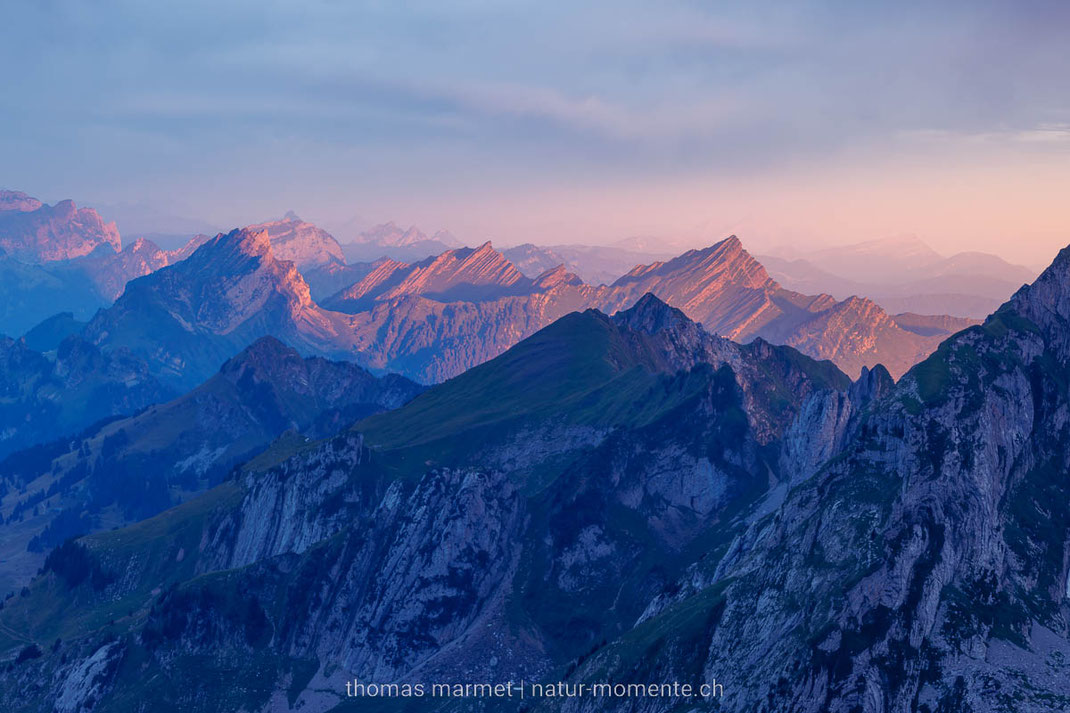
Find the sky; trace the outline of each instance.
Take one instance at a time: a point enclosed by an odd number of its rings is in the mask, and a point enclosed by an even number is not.
[[[227,228],[278,216],[290,209],[341,234],[384,220],[450,230],[467,241],[607,244],[633,235],[672,245],[699,245],[735,232],[757,252],[784,246],[827,246],[902,234],[915,234],[943,253],[982,249],[1028,265],[1045,263],[1070,240],[1070,2],[1031,2],[635,2],[631,0],[513,2],[509,0],[173,2],[41,0],[7,5],[0,39],[0,186],[25,191],[50,202],[68,197],[118,216],[156,216],[160,232],[196,224]]]

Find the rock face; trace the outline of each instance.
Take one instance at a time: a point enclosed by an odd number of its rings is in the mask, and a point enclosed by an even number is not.
[[[20,191],[0,190],[0,212],[14,211],[21,212],[30,212],[35,211],[42,207],[42,202]]]
[[[199,243],[196,238],[183,248],[166,252],[150,241],[141,238],[124,247],[120,253],[113,252],[109,246],[102,247],[83,257],[40,264],[30,263],[0,253],[0,330],[15,334],[23,333],[44,320],[67,310],[78,319],[87,320],[99,309],[108,306],[121,295],[129,281],[188,257]]]
[[[685,587],[675,595],[678,606],[708,598],[703,608],[714,621],[698,643],[702,671],[725,683],[727,709],[740,711],[755,701],[771,701],[775,710],[806,711],[991,710],[1058,711],[1069,705],[1068,666],[1067,582],[1070,524],[1065,503],[1070,465],[1070,398],[1065,379],[1070,360],[1070,251],[1065,251],[1034,284],[1024,288],[984,324],[954,336],[874,402],[836,456],[805,482],[794,487],[781,509],[754,523],[697,585]],[[640,657],[611,646],[580,670],[617,677],[645,665]],[[672,623],[671,606],[658,615],[669,628],[658,631],[665,647],[694,635]],[[672,664],[659,663],[653,670],[671,672]]]
[[[742,342],[758,338],[794,346],[814,357],[831,359],[852,375],[883,362],[895,378],[934,349],[939,340],[964,325],[963,321],[905,316],[902,324],[868,300],[853,297],[840,303],[827,295],[807,296],[782,289],[733,237],[704,250],[692,251],[670,261],[636,267],[609,286],[588,284],[560,265],[528,278],[488,242],[476,248],[457,248],[412,264],[386,258],[371,264],[346,265],[332,236],[290,214],[283,219],[208,239],[199,237],[179,251],[164,251],[143,238],[116,253],[106,246],[84,257],[43,267],[12,263],[10,324],[22,331],[58,312],[69,311],[80,321],[115,299],[117,303],[92,320],[86,336],[106,349],[123,344],[149,363],[155,374],[176,388],[187,389],[211,375],[221,363],[260,336],[275,335],[307,354],[356,359],[370,368],[399,372],[425,383],[442,381],[494,356],[570,311],[593,307],[609,314],[629,307],[647,291],[657,295],[713,331]],[[347,287],[327,297],[329,290],[347,282]]]
[[[264,337],[224,364],[219,373],[187,394],[69,438],[15,454],[0,463],[0,480],[9,484],[13,491],[0,502],[0,512],[8,513],[6,524],[0,519],[0,540],[19,551],[8,555],[0,571],[11,574],[16,588],[24,585],[14,575],[24,571],[27,578],[43,561],[45,553],[71,536],[99,530],[102,514],[119,512],[119,521],[131,522],[149,517],[218,483],[234,464],[257,453],[287,431],[316,439],[330,436],[357,420],[383,410],[400,407],[423,389],[397,374],[378,379],[356,365],[315,358],[303,359],[295,351],[272,338]],[[107,520],[117,525],[114,513]]]
[[[883,364],[896,378],[931,352],[942,339],[973,322],[967,320],[906,318],[904,326],[869,299],[853,296],[839,302],[828,295],[807,296],[783,289],[744,249],[734,236],[708,249],[690,252],[668,262],[638,267],[612,284],[615,289],[635,293],[652,292],[717,333],[742,342],[758,337],[795,347],[814,358],[834,360],[846,373],[856,377],[863,368]]]
[[[118,254],[105,250],[97,251],[82,259],[73,261],[65,266],[68,272],[77,272],[85,275],[106,304],[114,302],[123,292],[129,281],[152,273],[157,270],[185,259],[206,240],[206,236],[199,236],[192,239],[182,248],[167,251],[162,249],[146,238],[139,238],[126,246]]]
[[[130,699],[192,710],[269,710],[288,684],[294,705],[325,711],[342,701],[343,680],[430,682],[436,680],[711,681],[725,686],[717,704],[724,710],[829,711],[1063,711],[1070,702],[1067,594],[1070,471],[1070,249],[985,323],[955,335],[896,384],[878,367],[850,385],[839,371],[760,340],[743,347],[708,335],[683,314],[650,297],[612,319],[595,312],[569,315],[482,366],[427,392],[397,411],[368,418],[350,433],[308,448],[273,453],[212,493],[142,530],[90,538],[52,558],[25,598],[11,600],[0,616],[5,633],[20,621],[8,650],[54,638],[59,622],[26,617],[26,610],[78,611],[85,625],[57,651],[16,664],[0,690],[5,701],[57,700],[64,685],[118,646],[134,666],[100,676],[94,694],[103,703]],[[679,699],[535,700],[545,710],[676,710]],[[220,697],[204,667],[280,683],[234,701]],[[115,603],[139,612],[116,631],[95,629]],[[172,685],[144,687],[146,678]]]
[[[387,259],[382,261],[362,279],[324,302],[326,307],[352,313],[359,310],[359,306],[406,296],[423,295],[440,302],[472,302],[514,294],[529,293],[532,282],[488,242],[477,248],[459,248],[411,265]]]
[[[785,307],[774,302],[780,287],[770,278],[761,265],[747,254],[739,240],[733,236],[707,249],[690,251],[670,261],[638,266],[612,284],[617,290],[641,294],[653,292],[678,307],[709,329],[729,338],[744,341],[756,335],[765,327],[785,313]]]
[[[121,251],[121,240],[114,223],[107,223],[92,209],[78,209],[71,200],[60,201],[53,206],[45,205],[21,193],[6,191],[0,194],[0,248],[13,257],[30,262],[44,262],[70,259],[87,255],[102,246],[108,246],[115,252]]]

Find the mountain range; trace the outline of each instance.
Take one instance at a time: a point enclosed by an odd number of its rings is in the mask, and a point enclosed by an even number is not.
[[[674,256],[663,248],[642,251],[615,246],[555,245],[545,247],[528,243],[505,249],[502,253],[526,275],[533,278],[549,269],[562,265],[570,272],[577,275],[589,284],[610,284],[637,265],[644,264],[654,260],[665,260]]]
[[[451,377],[490,358],[568,312],[594,307],[609,314],[630,306],[647,291],[657,295],[717,333],[742,342],[758,337],[795,346],[816,358],[830,359],[852,374],[882,362],[896,377],[933,350],[941,339],[969,321],[913,315],[890,316],[869,300],[855,297],[839,302],[827,295],[807,296],[782,289],[733,237],[704,250],[690,252],[666,262],[637,267],[610,285],[590,286],[559,266],[531,280],[488,243],[476,248],[458,248],[410,265],[386,259],[377,263],[358,282],[316,304],[307,283],[292,262],[277,259],[269,231],[246,228],[204,242],[189,258],[131,282],[113,306],[98,313],[84,330],[84,338],[106,350],[121,347],[147,361],[158,379],[180,390],[206,379],[225,359],[261,336],[274,335],[305,354],[354,359],[370,368],[401,373],[427,384]]]
[[[383,257],[408,262],[417,261],[463,246],[449,231],[441,230],[429,236],[417,227],[402,228],[393,222],[387,222],[358,233],[353,240],[343,244],[342,248],[347,260],[351,263],[375,261]]]
[[[488,243],[477,249],[459,249],[410,265],[385,260],[356,284],[323,301],[325,308],[354,314],[358,332],[376,336],[361,342],[359,348],[374,367],[396,369],[426,383],[453,376],[507,348],[518,340],[570,311],[592,307],[611,313],[629,306],[648,291],[679,308],[710,330],[741,342],[760,337],[794,346],[815,358],[830,359],[852,374],[882,362],[896,377],[933,350],[942,338],[971,323],[963,319],[929,318],[918,315],[889,316],[870,300],[855,297],[839,302],[828,295],[809,296],[784,290],[743,248],[734,236],[706,249],[691,251],[669,261],[638,266],[609,285],[591,286],[559,266],[532,279],[525,276]]]
[[[209,377],[222,362],[260,336],[274,334],[304,353],[355,359],[373,369],[398,370],[425,383],[448,378],[491,357],[571,310],[593,307],[610,313],[629,306],[645,292],[653,292],[716,332],[744,342],[756,336],[795,346],[817,358],[830,358],[851,374],[883,362],[896,377],[931,351],[942,338],[970,322],[909,313],[889,314],[866,298],[800,294],[784,288],[733,239],[665,261],[635,266],[607,285],[586,283],[574,273],[554,266],[528,275],[488,243],[476,248],[453,248],[411,263],[386,257],[370,263],[347,263],[344,247],[326,232],[290,213],[280,219],[247,227],[242,235],[267,234],[265,252],[252,247],[249,260],[237,259],[220,240],[199,236],[180,249],[166,252],[143,238],[122,248],[117,234],[93,227],[63,254],[52,248],[35,255],[65,258],[28,264],[12,257],[0,259],[0,270],[15,277],[4,284],[10,294],[7,328],[19,334],[58,312],[70,312],[76,321],[90,321],[86,338],[106,349],[123,344],[145,360],[164,383],[183,391]],[[60,225],[64,235],[78,234],[81,225],[105,226],[93,210],[68,207],[58,211],[18,192],[7,192],[2,214],[35,224]],[[623,266],[640,255],[621,248],[523,247],[511,249],[529,273],[555,259],[571,264]],[[383,224],[360,235],[359,245],[406,248],[427,243],[456,244],[451,235],[441,232],[429,239],[419,229]],[[23,230],[4,239],[25,257],[29,246],[40,246],[39,231]],[[912,259],[931,261],[931,255],[920,249],[904,251],[906,264]],[[232,263],[250,271],[244,278],[228,273]],[[126,285],[138,285],[138,296],[125,298]],[[242,286],[225,293],[215,287],[228,282]],[[203,345],[192,346],[193,335],[209,335]],[[259,302],[259,295],[271,292],[277,299]],[[196,250],[201,257],[185,265]]]
[[[292,262],[275,259],[268,231],[241,229],[207,240],[186,259],[128,283],[122,296],[110,307],[97,313],[83,331],[84,338],[109,352],[121,348],[144,359],[162,382],[183,391],[208,378],[223,362],[264,335],[276,337],[306,355],[353,357],[351,317],[322,309],[312,301],[308,285]]]
[[[107,303],[90,316],[62,311],[0,347],[0,586],[12,592],[0,606],[0,707],[6,710],[420,710],[427,701],[352,700],[345,682],[527,681],[723,683],[717,700],[533,698],[531,710],[654,712],[697,709],[835,712],[1065,710],[1070,706],[1070,517],[1063,512],[1070,492],[1070,248],[984,320],[887,311],[869,297],[789,290],[733,236],[701,250],[633,265],[613,280],[587,282],[540,247],[516,252],[523,269],[489,243],[403,260],[387,256],[353,265],[332,236],[293,215],[164,250],[145,240],[123,246],[93,211],[8,192],[0,195],[7,268],[20,279],[72,296],[75,283]],[[822,280],[832,267],[875,282],[894,274],[967,283],[986,271],[1005,283],[1023,274],[985,255],[942,257],[916,242],[867,244],[790,268]],[[428,243],[422,232],[387,226],[370,232],[363,245],[408,249]],[[443,710],[482,709],[484,701],[443,701]]]
[[[945,258],[915,236],[902,236],[807,252],[801,256],[762,256],[758,258],[776,279],[790,289],[806,292],[825,292],[841,298],[862,293],[890,311],[929,314],[946,314],[972,318],[982,318],[993,311],[1021,286],[1037,277],[1034,270],[1009,263],[994,255],[977,252],[963,252]]]
[[[346,676],[403,678],[417,666],[428,675],[465,668],[469,675],[543,674],[588,650],[642,613],[647,601],[683,570],[688,541],[725,536],[732,514],[764,493],[779,441],[807,397],[847,389],[850,381],[834,367],[759,341],[743,347],[713,336],[651,296],[613,319],[593,310],[566,316],[502,355],[422,394],[403,408],[364,420],[349,434],[266,453],[209,493],[135,527],[94,536],[56,551],[23,598],[9,601],[0,615],[0,634],[62,641],[55,655],[20,664],[15,675],[28,681],[54,669],[82,702],[86,696],[138,697],[147,705],[260,709],[275,695],[272,682],[294,676],[289,703],[322,709]],[[243,691],[219,687],[212,671],[224,659],[239,667],[235,674],[270,684]],[[113,643],[99,643],[94,635],[105,599],[127,613],[115,621]],[[75,681],[57,670],[62,650],[74,668],[93,658],[114,663]],[[128,681],[127,665],[137,666],[154,692]],[[85,617],[84,629],[65,614],[77,599]],[[21,623],[28,603],[35,602],[32,632]],[[660,464],[657,477],[639,477],[653,463]],[[234,621],[216,613],[234,610]],[[369,630],[369,616],[382,623]]]
[[[1067,612],[1070,524],[1065,505],[1070,495],[1070,254],[1067,247],[1044,273],[983,322],[955,333],[895,383],[884,367],[863,368],[853,382],[834,365],[758,338],[742,345],[714,334],[649,292],[613,317],[594,309],[567,314],[492,359],[422,393],[399,409],[370,416],[329,439],[280,441],[207,493],[136,525],[71,541],[54,550],[30,585],[0,609],[0,648],[11,662],[0,684],[0,701],[9,709],[169,709],[202,711],[466,709],[484,702],[347,699],[345,682],[534,681],[723,684],[715,700],[638,697],[532,698],[532,711],[660,711],[692,709],[884,713],[888,711],[1064,711],[1070,704],[1070,617]],[[750,329],[775,322],[793,301],[772,299],[767,281],[738,256],[722,279],[764,307]],[[679,266],[637,268],[631,283],[669,284]],[[696,299],[711,321],[729,319],[725,304]]]

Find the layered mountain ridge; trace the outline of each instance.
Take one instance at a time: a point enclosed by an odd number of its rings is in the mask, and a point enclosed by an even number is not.
[[[79,209],[69,200],[49,206],[20,192],[0,190],[0,333],[21,334],[43,320],[60,312],[69,311],[79,319],[88,319],[97,309],[110,305],[122,292],[128,281],[188,257],[202,238],[194,238],[181,248],[165,251],[149,240],[140,238],[124,246],[113,223],[107,223],[92,209]]]
[[[147,365],[126,350],[103,351],[78,336],[68,336],[61,341],[51,359],[29,348],[24,341],[0,337],[0,457],[34,444],[80,430],[101,419],[127,414],[175,394],[152,375]]]
[[[827,292],[841,298],[854,294],[866,294],[891,312],[941,313],[981,319],[996,309],[1019,287],[1035,278],[1037,271],[1010,263],[994,255],[976,252],[961,252],[945,258],[915,236],[904,236],[814,251],[800,256],[762,256],[758,258],[780,282],[791,289],[807,292]]]
[[[658,295],[713,331],[744,342],[757,337],[796,346],[814,357],[832,359],[851,374],[883,362],[895,377],[932,350],[941,338],[970,323],[965,320],[889,316],[864,299],[835,300],[827,295],[808,296],[783,289],[734,237],[702,250],[694,250],[670,260],[635,267],[609,285],[590,285],[559,264],[528,277],[488,242],[475,248],[454,248],[411,264],[387,258],[370,264],[346,264],[342,247],[327,233],[291,214],[244,230],[244,235],[266,234],[271,251],[258,256],[257,278],[227,274],[247,269],[215,240],[200,236],[178,251],[164,251],[142,238],[119,249],[118,233],[79,258],[32,264],[0,257],[9,296],[3,321],[20,333],[58,312],[71,312],[76,321],[93,319],[85,334],[106,349],[123,343],[148,362],[158,377],[184,390],[210,376],[221,362],[262,335],[273,334],[305,353],[351,359],[383,371],[398,370],[425,383],[442,381],[492,357],[570,311],[595,307],[609,313],[628,307],[647,291]],[[368,232],[365,244],[416,245],[427,235],[388,224]],[[13,191],[4,199],[10,216],[36,216],[49,207]],[[85,233],[77,209],[64,207],[67,233]],[[159,316],[162,344],[154,344],[146,331]],[[212,334],[201,348],[186,343],[196,334]],[[235,284],[229,291],[214,289],[213,282]],[[95,239],[91,229],[80,240],[88,245]],[[297,275],[280,266],[293,262]],[[128,284],[138,294],[124,298]],[[183,279],[201,287],[182,288]],[[163,269],[179,265],[176,272],[163,274]],[[130,280],[151,275],[147,283]]]
[[[890,711],[1064,711],[1070,703],[1070,521],[1064,504],[1070,499],[1070,247],[1049,268],[983,323],[957,333],[895,383],[883,368],[864,369],[853,384],[836,367],[759,338],[744,346],[713,335],[651,294],[612,318],[594,309],[567,315],[497,357],[329,440],[273,448],[213,491],[140,525],[83,539],[57,550],[31,585],[0,612],[0,646],[13,662],[0,690],[5,706],[48,707],[63,694],[73,710],[90,700],[103,711],[137,705],[198,711],[300,709],[318,712],[368,704],[346,698],[344,682],[526,681],[721,683],[716,700],[651,697],[532,699],[534,710],[657,712],[699,707],[736,711],[883,713]],[[241,688],[227,684],[236,679],[265,683]]]
[[[610,285],[589,286],[560,266],[532,279],[525,277],[488,243],[477,249],[454,250],[413,265],[384,260],[355,284],[322,302],[329,308],[355,314],[360,330],[382,335],[377,343],[365,341],[360,345],[375,366],[398,368],[422,381],[438,381],[461,372],[570,311],[592,307],[610,313],[629,307],[646,292],[652,292],[719,334],[743,342],[759,337],[797,347],[814,357],[833,359],[852,375],[883,362],[896,377],[933,350],[941,338],[972,323],[967,319],[907,317],[901,325],[871,301],[856,297],[840,302],[828,295],[808,296],[782,289],[734,236],[703,250],[693,250],[669,261],[637,266]],[[457,341],[476,341],[459,354]],[[411,360],[422,353],[423,363]]]

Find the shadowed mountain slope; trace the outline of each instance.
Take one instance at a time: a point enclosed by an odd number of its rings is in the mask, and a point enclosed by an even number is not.
[[[28,578],[44,560],[44,553],[71,536],[143,519],[217,484],[235,463],[256,453],[288,430],[314,439],[328,436],[373,413],[401,406],[423,389],[397,374],[376,378],[355,364],[300,357],[297,352],[271,337],[261,338],[225,364],[215,376],[178,399],[145,408],[133,416],[113,420],[73,437],[13,454],[0,463],[0,480],[10,487],[8,496],[0,499],[0,541],[4,542],[0,576]]]
[[[70,336],[59,344],[52,359],[26,346],[24,341],[0,337],[0,457],[31,445],[75,433],[102,419],[132,413],[152,403],[171,397],[175,394],[153,377],[145,363],[124,350],[105,352],[77,336]]]
[[[835,367],[760,341],[743,347],[707,334],[678,311],[650,296],[614,318],[592,311],[567,316],[496,358],[428,391],[397,411],[362,420],[352,432],[316,444],[278,444],[218,489],[135,527],[85,538],[52,556],[24,599],[0,612],[1,636],[62,637],[68,664],[50,655],[21,664],[15,679],[27,682],[93,658],[117,662],[92,688],[103,709],[129,699],[201,710],[264,709],[274,686],[242,692],[217,687],[215,671],[223,660],[264,682],[286,679],[285,671],[304,671],[291,696],[314,711],[341,703],[339,683],[352,675],[421,681],[452,675],[545,677],[628,631],[658,593],[686,571],[701,551],[721,552],[783,477],[781,454],[794,422],[818,404],[832,405],[843,420],[870,396],[848,393],[849,381]],[[116,624],[117,639],[100,639],[105,600],[133,613]],[[77,625],[66,616],[77,599],[84,615]],[[32,601],[35,615],[21,613]]]

